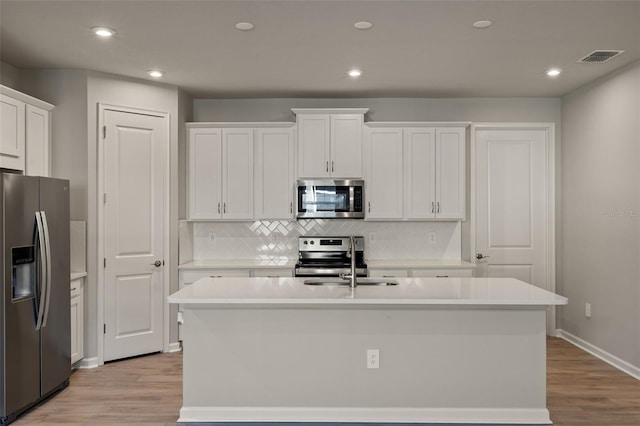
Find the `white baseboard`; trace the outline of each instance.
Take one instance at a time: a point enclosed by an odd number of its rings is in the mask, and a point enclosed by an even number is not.
[[[75,366],[79,369],[88,369],[97,368],[99,365],[99,361],[97,357],[94,357],[90,358],[84,358],[73,365]]]
[[[532,425],[551,424],[548,410],[544,408],[533,409],[511,409],[453,408],[384,408],[304,407],[181,407],[179,422],[307,422],[380,423],[463,423],[486,424],[509,424]]]
[[[182,342],[174,342],[169,344],[169,348],[168,352],[170,353],[174,352],[178,352],[182,350],[181,343]]]
[[[600,359],[636,379],[640,380],[640,368],[633,365],[586,341],[564,330],[560,329],[556,333],[558,338],[559,337],[569,342],[583,350]]]

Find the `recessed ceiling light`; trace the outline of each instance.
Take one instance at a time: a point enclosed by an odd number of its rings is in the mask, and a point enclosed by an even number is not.
[[[473,27],[477,29],[483,29],[488,27],[492,25],[492,22],[488,20],[480,20],[473,23]]]
[[[115,34],[115,30],[105,27],[91,27],[92,31],[98,36],[107,38],[112,36]]]
[[[557,68],[552,68],[548,70],[547,70],[546,74],[550,77],[556,77],[560,75],[561,74],[561,70]]]
[[[254,27],[255,26],[251,23],[247,22],[240,22],[235,25],[236,29],[240,30],[241,31],[249,31],[253,29]]]
[[[151,77],[158,78],[162,77],[164,74],[165,73],[159,70],[149,70],[148,73]]]
[[[361,22],[356,22],[354,25],[355,28],[359,30],[367,30],[373,27],[373,25],[371,22],[363,21],[359,21]]]
[[[346,73],[351,77],[356,78],[362,75],[362,71],[357,69],[353,69],[351,70],[350,70]]]

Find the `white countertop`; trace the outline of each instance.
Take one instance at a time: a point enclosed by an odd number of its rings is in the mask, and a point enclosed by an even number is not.
[[[410,305],[529,306],[562,305],[567,304],[566,298],[512,278],[398,278],[399,286],[360,286],[353,290],[347,286],[327,285],[314,286],[304,285],[304,278],[204,278],[169,296],[169,302],[187,305],[214,306],[291,306],[318,305],[322,306],[337,305]]]
[[[187,270],[194,269],[264,269],[277,268],[284,269],[288,268],[293,269],[297,261],[296,259],[292,259],[282,258],[283,259],[255,260],[250,259],[232,260],[217,260],[207,259],[190,261],[179,265],[179,269]],[[386,268],[403,268],[408,269],[412,268],[429,269],[473,269],[477,266],[473,263],[459,260],[427,260],[405,259],[383,260],[372,260],[366,259],[365,261],[369,269]]]
[[[70,277],[71,280],[73,280],[85,277],[86,275],[87,277],[87,272],[71,272]]]

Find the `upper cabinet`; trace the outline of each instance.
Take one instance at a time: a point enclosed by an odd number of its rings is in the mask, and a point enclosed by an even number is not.
[[[445,126],[431,126],[426,123],[370,123],[367,127],[365,148],[367,165],[366,169],[367,195],[369,202],[367,219],[376,220],[382,219],[427,220],[460,220],[465,218],[465,201],[466,127],[464,123]],[[386,127],[395,124],[399,127]]]
[[[187,180],[188,220],[289,220],[293,219],[294,145],[293,123],[247,123],[188,123],[188,176]]]
[[[255,206],[254,215],[256,220],[293,220],[294,145],[293,128],[258,128],[255,132],[256,139],[255,144],[256,149],[255,156]]]
[[[4,86],[0,86],[0,167],[20,171],[27,175],[40,176],[49,176],[50,124],[50,112],[54,106],[47,103]]]
[[[189,168],[188,181],[189,219],[214,220],[218,219],[241,220],[253,220],[253,156],[254,130],[250,128],[191,127],[188,134],[188,148]]]
[[[327,177],[350,178],[362,178],[362,138],[364,115],[369,109],[363,108],[346,108],[344,109],[291,109],[296,115],[298,135],[298,177],[303,178],[323,178]]]

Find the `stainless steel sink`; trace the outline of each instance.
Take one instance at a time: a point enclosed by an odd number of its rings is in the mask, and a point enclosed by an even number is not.
[[[313,278],[311,279],[306,279],[304,282],[305,285],[334,285],[349,286],[350,283],[348,279],[336,278]],[[398,285],[398,282],[394,280],[383,278],[357,278],[357,286],[393,286]]]

